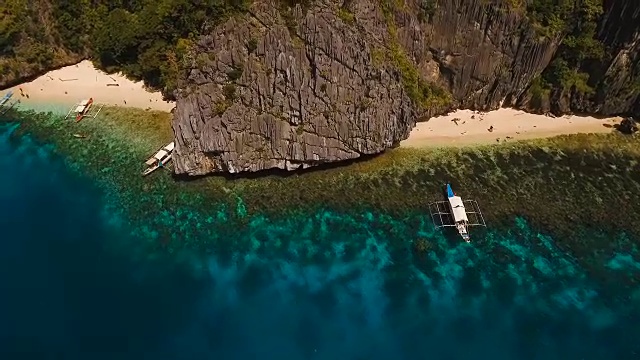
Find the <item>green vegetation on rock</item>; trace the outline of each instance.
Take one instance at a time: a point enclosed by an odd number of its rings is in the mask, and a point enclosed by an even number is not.
[[[420,13],[419,16],[422,21],[426,21],[428,20],[433,16],[434,16],[438,7],[437,0],[421,0],[420,4],[419,5],[420,9]]]
[[[589,74],[582,69],[586,62],[603,60],[606,54],[604,46],[596,37],[596,31],[599,19],[604,10],[603,0],[536,0],[527,6],[527,15],[542,36],[550,38],[564,36],[552,63],[545,70],[542,77],[542,87],[548,90],[552,88],[558,89],[573,90],[581,94],[590,95],[594,93],[594,89],[589,84]]]
[[[43,1],[13,0],[5,0],[0,3],[0,85],[12,83],[21,78],[30,76],[49,68],[60,65],[73,63],[79,59],[81,55],[74,53],[62,46],[60,36],[55,27],[51,26],[53,17],[50,4]]]
[[[147,85],[164,91],[165,95],[170,95],[175,88],[178,73],[181,69],[181,61],[189,46],[207,27],[219,23],[231,15],[246,10],[249,0],[136,0],[132,1],[88,0],[55,1],[51,0],[7,0],[0,5],[0,73],[0,86],[25,77],[31,76],[55,66],[70,64],[82,58],[90,57],[102,68],[108,71],[120,71],[135,79],[144,80]]]
[[[533,0],[527,5],[526,10],[527,17],[535,24],[542,35],[553,36],[566,32],[570,32],[575,30],[576,25],[587,25],[598,20],[599,16],[602,15],[604,5],[602,0]]]
[[[402,83],[409,97],[420,112],[435,109],[443,110],[452,102],[452,96],[448,91],[433,83],[426,81],[420,74],[416,66],[406,53],[406,51],[399,42],[396,24],[394,20],[394,15],[396,11],[403,11],[404,7],[404,3],[396,0],[380,0],[381,7],[386,19],[389,36],[386,43],[388,61],[393,65],[400,75]],[[379,57],[378,48],[372,51],[373,63],[377,66],[380,61]]]
[[[150,86],[163,89],[166,95],[176,88],[176,80],[181,67],[182,56],[186,51],[185,47],[202,33],[206,26],[214,25],[225,19],[230,15],[245,10],[247,4],[242,0],[209,0],[196,2],[187,0],[171,0],[153,1],[152,0],[129,3],[128,7],[115,7],[109,8],[101,23],[97,27],[93,37],[92,48],[95,58],[101,66],[109,70],[120,70],[133,77],[144,80]]]
[[[532,105],[537,108],[542,108],[544,99],[549,97],[550,91],[549,87],[540,76],[534,78],[529,89],[532,96]]]
[[[408,57],[404,49],[396,41],[392,41],[389,47],[389,55],[392,63],[399,72],[401,76],[402,83],[410,99],[422,110],[434,108],[438,109],[446,107],[451,101],[451,96],[447,91],[440,87],[424,80],[413,63]]]
[[[341,6],[338,10],[338,17],[344,22],[348,24],[354,24],[355,22],[355,18],[354,14],[347,9]]]

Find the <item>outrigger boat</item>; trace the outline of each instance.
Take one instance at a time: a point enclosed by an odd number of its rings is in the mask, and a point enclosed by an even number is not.
[[[10,102],[10,98],[11,99],[13,95],[13,91],[9,91],[9,92],[5,94],[1,99],[0,97],[0,115],[3,115],[13,108],[13,107],[19,103],[20,103],[20,99]]]
[[[95,118],[101,110],[102,106],[94,113],[90,113],[90,110],[94,102],[93,98],[88,98],[90,99],[83,100],[79,103],[75,105],[74,104],[75,108],[71,108],[67,115],[65,119],[69,117],[72,113],[76,113],[76,122],[80,121],[85,117],[91,117]]]
[[[7,104],[5,103],[4,105],[0,105],[0,115],[3,115],[8,112],[19,103],[20,103],[20,99],[16,100]]]
[[[0,97],[0,106],[2,106],[8,102],[11,98],[13,96],[13,92],[11,91],[7,92],[1,99]]]
[[[460,235],[466,242],[470,242],[469,226],[486,226],[483,216],[476,201],[474,200],[463,200],[453,192],[450,184],[446,184],[446,190],[447,200],[434,202],[429,204],[429,208],[433,222],[436,228],[455,227]],[[467,208],[472,209],[470,212]]]
[[[79,103],[75,110],[76,114],[76,122],[77,122],[81,121],[84,116],[89,110],[91,107],[93,103],[93,98],[89,98],[88,100],[84,100]]]
[[[142,172],[142,176],[148,175],[159,168],[165,166],[172,158],[172,153],[175,147],[174,142],[172,142],[162,148],[158,151],[145,162],[147,168]]]

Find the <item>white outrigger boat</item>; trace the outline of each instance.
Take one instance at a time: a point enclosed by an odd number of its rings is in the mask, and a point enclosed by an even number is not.
[[[142,172],[142,176],[148,175],[159,168],[164,166],[172,160],[172,153],[175,147],[174,141],[172,142],[162,148],[158,151],[145,162],[147,168]]]
[[[434,202],[429,204],[429,208],[433,222],[436,228],[455,227],[460,235],[466,242],[470,242],[469,226],[486,226],[483,216],[476,201],[474,200],[463,200],[453,192],[450,184],[446,184],[447,200]],[[473,210],[468,212],[467,207]],[[471,215],[472,221],[468,220]]]

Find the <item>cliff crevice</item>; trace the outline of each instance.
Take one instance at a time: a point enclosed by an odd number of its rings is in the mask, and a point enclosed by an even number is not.
[[[276,168],[292,170],[379,153],[407,137],[414,123],[455,108],[489,110],[508,105],[539,113],[583,113],[640,116],[640,2],[609,0],[259,0],[248,1],[188,2],[177,0],[115,3],[101,0],[79,6],[65,2],[10,0],[0,8],[7,15],[0,28],[0,87],[89,55],[102,66],[139,78],[178,101],[172,124],[176,140],[176,173],[198,175],[219,172],[242,172]]]
[[[231,173],[276,168],[291,170],[378,153],[407,137],[415,121],[415,113],[397,75],[382,64],[374,66],[371,55],[375,39],[369,40],[367,34],[336,15],[337,4],[320,2],[305,10],[299,5],[292,9],[281,11],[274,2],[255,3],[248,14],[234,17],[195,44],[190,66],[183,81],[184,89],[178,92],[174,124],[176,135],[176,173],[198,175],[222,171]]]
[[[416,120],[427,118],[455,107],[486,109],[515,105],[551,61],[562,39],[562,33],[549,37],[539,36],[532,22],[520,12],[503,3],[478,0],[433,1],[434,11],[424,16],[424,1],[317,0],[304,9],[300,4],[292,8],[275,1],[254,2],[247,15],[237,16],[200,38],[194,48],[177,96],[177,109],[173,123],[176,134],[176,173],[198,175],[214,172],[256,171],[273,168],[290,169],[355,158],[362,155],[378,153],[407,137]],[[228,75],[235,72],[239,75],[237,79]]]

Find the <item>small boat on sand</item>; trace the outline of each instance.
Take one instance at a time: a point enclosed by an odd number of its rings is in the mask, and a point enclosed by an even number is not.
[[[455,227],[460,236],[467,242],[470,242],[469,226],[486,226],[483,216],[476,201],[474,200],[462,200],[451,188],[450,184],[446,184],[446,191],[447,201],[439,201],[429,204],[429,207],[432,219],[436,228],[451,227]],[[467,208],[471,208],[470,212]]]
[[[164,167],[167,163],[171,161],[172,157],[172,153],[175,147],[174,141],[159,150],[144,163],[148,167],[142,172],[142,176],[148,175],[159,168]]]

